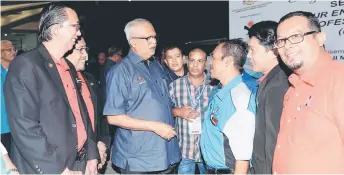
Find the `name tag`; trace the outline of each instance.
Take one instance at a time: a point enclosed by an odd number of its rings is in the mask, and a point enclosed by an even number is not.
[[[191,122],[189,120],[188,124],[189,128],[189,133],[190,135],[195,134],[201,134],[202,130],[201,127],[201,117],[198,117]]]

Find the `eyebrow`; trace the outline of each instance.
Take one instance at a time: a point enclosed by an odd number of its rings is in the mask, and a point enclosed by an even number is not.
[[[289,35],[284,37],[279,35],[277,35],[277,39],[281,38],[283,38],[281,37],[286,38],[293,35],[303,33],[305,32],[303,32],[299,29],[295,29],[291,31]]]

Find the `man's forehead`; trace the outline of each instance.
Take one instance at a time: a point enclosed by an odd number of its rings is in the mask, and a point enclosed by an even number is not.
[[[194,58],[198,57],[202,58],[206,58],[206,53],[204,51],[200,50],[194,50],[190,52],[189,55],[190,59],[192,57],[196,57]]]
[[[81,47],[86,46],[86,42],[83,40],[79,40],[81,41],[78,41],[76,45],[77,47]]]
[[[1,47],[14,47],[12,43],[12,42],[5,40],[6,41],[1,41]]]
[[[67,15],[67,21],[69,21],[73,23],[79,23],[79,21],[78,17],[76,13],[73,9],[67,8],[65,8],[65,11]]]
[[[166,51],[166,54],[181,54],[181,52],[179,48],[172,48],[174,49],[170,49]]]
[[[140,24],[136,24],[134,27],[133,25],[133,30],[131,31],[135,34],[150,34],[155,33],[155,30],[153,26],[149,23],[138,23]]]
[[[284,35],[290,35],[290,34],[306,32],[309,30],[309,23],[307,19],[307,18],[300,16],[294,16],[296,17],[292,17],[284,21],[280,24],[278,25],[277,32],[277,37],[287,37]]]

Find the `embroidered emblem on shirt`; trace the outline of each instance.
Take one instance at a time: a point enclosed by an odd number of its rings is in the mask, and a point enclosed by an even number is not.
[[[218,122],[218,120],[214,117],[214,113],[215,114],[218,112],[219,108],[215,109],[210,115],[210,118],[213,125],[216,126],[217,126]]]
[[[139,84],[142,84],[147,82],[140,76],[138,76],[137,80]]]

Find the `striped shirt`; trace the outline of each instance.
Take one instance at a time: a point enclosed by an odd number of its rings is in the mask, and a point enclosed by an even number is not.
[[[208,107],[208,98],[213,87],[209,85],[209,78],[204,74],[205,79],[205,83],[204,83],[198,87],[193,86],[190,81],[188,75],[185,76],[180,78],[176,80],[170,84],[170,94],[174,107],[177,108],[189,106],[194,106],[191,104],[196,104],[196,110],[200,115],[202,123]],[[197,162],[201,162],[201,156],[199,143],[200,141],[200,134],[189,134],[189,128],[188,121],[182,118],[178,117],[176,119],[176,129],[178,136],[178,141],[179,147],[181,151],[183,159],[189,159],[194,160]],[[199,96],[199,100],[195,100],[198,98]]]

